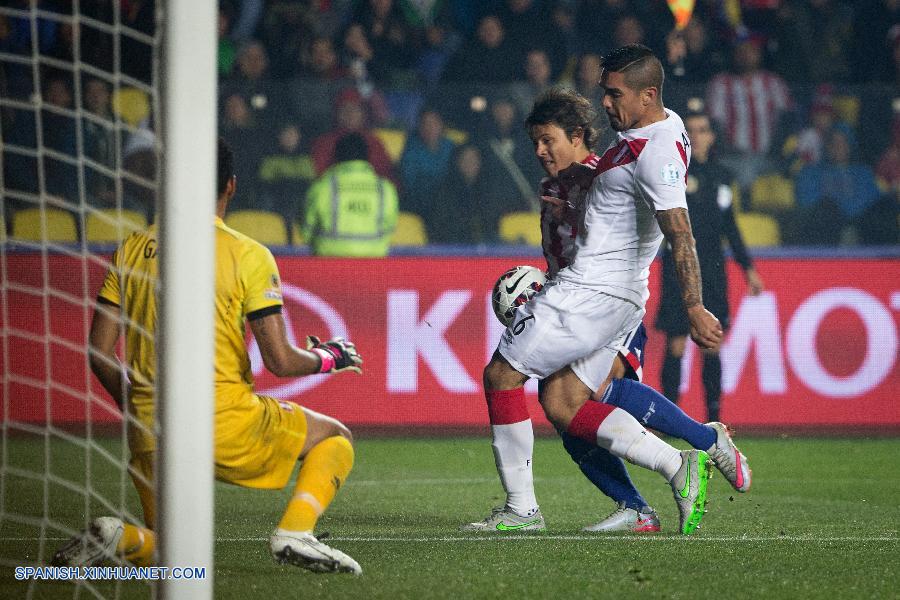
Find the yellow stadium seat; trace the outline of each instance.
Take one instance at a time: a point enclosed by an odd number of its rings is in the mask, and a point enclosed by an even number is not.
[[[778,175],[765,175],[757,178],[752,184],[749,210],[780,213],[792,210],[795,206],[795,198],[794,185],[791,179]]]
[[[400,160],[405,146],[406,138],[406,132],[399,129],[381,128],[377,128],[372,131],[383,145],[388,155],[395,164]]]
[[[540,214],[536,212],[514,212],[505,214],[500,218],[499,225],[499,236],[502,241],[509,243],[523,243],[528,245],[537,246],[541,246],[541,237]]]
[[[778,222],[772,217],[764,214],[745,212],[736,215],[736,222],[741,234],[743,240],[748,247],[755,247],[778,246],[781,242],[780,228]]]
[[[73,243],[78,242],[78,236],[75,218],[70,212],[60,209],[47,207],[43,209],[35,208],[30,208],[18,210],[13,214],[13,221],[12,238],[31,241],[41,241],[45,239],[50,242]],[[46,220],[46,238],[44,237],[42,224],[42,220]]]
[[[87,241],[100,243],[109,242],[119,242],[135,231],[144,230],[147,226],[147,220],[144,214],[137,211],[125,209],[103,209],[87,214],[85,226],[85,237]]]
[[[136,127],[150,116],[150,103],[148,95],[142,91],[135,88],[125,87],[114,91],[111,98],[111,105],[114,113],[131,126]]]
[[[282,216],[273,212],[258,210],[237,210],[227,214],[224,221],[226,225],[265,245],[288,245],[288,234],[287,227]]]
[[[397,226],[391,238],[391,246],[422,246],[428,243],[427,233],[423,219],[418,214],[407,212],[399,212],[398,217]]]

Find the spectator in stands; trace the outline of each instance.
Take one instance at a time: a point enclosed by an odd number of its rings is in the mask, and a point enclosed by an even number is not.
[[[426,26],[424,33],[423,50],[418,62],[418,68],[420,76],[428,85],[436,85],[441,77],[448,61],[462,41],[459,35],[453,31],[444,22],[436,22]]]
[[[523,68],[524,81],[515,82],[509,85],[510,94],[514,99],[521,114],[526,114],[530,111],[537,96],[552,84],[552,73],[550,60],[547,54],[543,49],[535,48],[526,53]]]
[[[314,5],[319,3],[276,0],[267,2],[261,30],[261,36],[269,51],[271,62],[271,72],[274,77],[291,77],[297,75],[303,65],[302,60],[310,51],[310,46],[322,35],[319,20],[320,15]]]
[[[443,179],[434,194],[430,209],[425,217],[430,242],[440,244],[489,244],[497,242],[497,230],[499,219],[507,208],[502,205],[501,199],[483,168],[481,153],[478,147],[473,145],[464,145],[457,148],[450,170]]]
[[[484,173],[488,176],[492,184],[504,200],[504,211],[526,211],[539,209],[539,199],[533,183],[542,179],[543,172],[538,161],[534,157],[533,143],[526,133],[515,105],[509,98],[501,96],[495,99],[490,105],[490,122],[476,131],[473,140],[481,152]]]
[[[357,6],[352,16],[351,23],[359,25],[372,49],[372,56],[370,69],[377,83],[387,83],[398,73],[412,68],[421,45],[421,33],[409,24],[397,3],[392,0],[363,0]]]
[[[147,43],[130,35],[116,35],[120,45],[119,53],[122,73],[150,85],[153,72],[153,45]],[[124,27],[153,38],[156,34],[156,0],[131,0],[123,5],[120,13],[120,24]]]
[[[515,80],[519,73],[519,60],[513,48],[507,40],[504,28],[498,17],[494,15],[488,15],[481,18],[478,25],[476,38],[465,42],[451,57],[444,71],[443,77],[444,81],[463,82],[505,83]]]
[[[826,141],[837,120],[837,116],[833,104],[833,87],[824,83],[817,88],[810,110],[809,121],[807,125],[797,133],[788,137],[782,148],[782,155],[785,160],[783,164],[787,172],[793,176],[806,166],[817,164],[824,159]]]
[[[102,79],[90,77],[86,79],[82,87],[86,115],[81,118],[84,156],[109,169],[114,169],[116,165],[116,154],[114,126],[115,119],[111,109],[111,94],[109,84]],[[115,206],[115,188],[113,180],[90,166],[85,164],[85,176],[87,192],[90,198],[101,205]]]
[[[620,47],[632,44],[647,44],[645,29],[637,15],[626,13],[617,18],[613,31],[613,47]]]
[[[301,129],[298,125],[290,123],[280,127],[277,138],[277,147],[265,149],[261,158],[258,176],[260,192],[257,208],[279,213],[288,224],[302,212],[302,203],[309,186],[316,176],[311,157],[304,147]]]
[[[853,34],[852,27],[853,11],[850,6],[839,0],[787,0],[778,7],[775,32],[774,70],[789,81],[821,82],[839,82],[848,80],[851,74],[850,57]]]
[[[259,168],[259,154],[269,138],[268,127],[263,125],[260,115],[252,110],[242,94],[234,93],[226,98],[223,104],[222,135],[230,147],[234,148],[238,158],[235,162],[236,168],[235,174],[240,182],[240,192],[230,203],[231,209],[251,209],[256,207],[259,191],[257,176]]]
[[[415,134],[408,136],[399,165],[399,169],[402,187],[401,206],[404,211],[412,212],[424,217],[429,212],[429,208],[433,201],[433,191],[450,168],[455,145],[445,134],[443,118],[436,109],[426,108],[420,112]]]
[[[51,75],[44,85],[44,101],[48,107],[41,112],[42,120],[43,143],[44,147],[66,156],[73,160],[78,156],[75,118],[61,111],[73,111],[73,94],[67,77]],[[79,201],[79,195],[77,171],[72,164],[46,155],[44,161],[44,174],[47,192],[54,195],[61,196],[71,201]]]
[[[748,188],[757,175],[770,168],[768,157],[770,146],[783,117],[792,109],[793,103],[790,92],[785,82],[778,75],[762,69],[762,39],[757,36],[748,36],[735,46],[733,56],[733,72],[721,72],[710,83],[707,89],[707,109],[710,115],[724,133],[725,141],[730,146],[731,156],[723,157],[723,163],[732,169],[742,187]]]
[[[544,51],[550,63],[552,72],[560,72],[564,66],[567,59],[567,42],[562,32],[556,25],[549,6],[552,3],[536,0],[505,0],[497,11],[497,15],[506,33],[506,37],[517,56],[525,55],[528,51],[538,48]]]
[[[681,31],[673,29],[666,38],[665,68],[667,81],[682,83],[706,83],[716,74],[725,69],[725,58],[721,51],[709,44],[709,34],[706,24],[702,19],[695,15]]]
[[[310,44],[308,52],[304,55],[302,75],[324,81],[331,81],[345,78],[349,76],[348,70],[341,65],[332,40],[325,36],[317,36]]]
[[[853,156],[853,133],[845,126],[837,126],[830,132],[827,142],[827,158],[819,164],[805,167],[796,177],[795,185],[798,208],[798,243],[833,245],[852,238],[853,232],[846,229],[855,227],[867,218],[867,212],[877,201],[880,195],[874,173],[871,168],[856,161]]]
[[[271,135],[271,124],[295,119],[294,109],[286,99],[284,88],[271,79],[269,73],[269,60],[267,50],[261,42],[253,40],[243,44],[239,49],[236,63],[237,69],[231,79],[223,85],[225,95],[240,94],[255,117],[257,127],[269,129]]]
[[[313,183],[308,192],[303,222],[303,235],[317,256],[383,257],[388,253],[390,238],[396,226],[398,215],[398,200],[396,188],[390,181],[379,176],[366,159],[368,152],[365,139],[359,132],[349,132],[337,141],[334,152],[335,164]]]
[[[900,112],[895,112],[892,123],[892,142],[880,157],[875,171],[877,176],[886,188],[893,190],[900,189]]]
[[[365,139],[368,150],[368,161],[380,176],[396,181],[391,160],[381,142],[369,129],[369,119],[362,95],[355,88],[346,88],[340,92],[334,102],[335,128],[315,139],[312,145],[311,152],[317,174],[321,174],[334,164],[334,152],[337,141],[350,132],[360,133]]]
[[[900,0],[863,0],[858,3],[852,28],[855,37],[854,46],[855,57],[853,64],[857,80],[864,83],[875,81],[900,83],[897,71],[899,63],[896,57],[898,44],[900,40]]]
[[[218,12],[218,24],[217,31],[218,35],[217,58],[217,68],[219,77],[227,77],[232,74],[237,55],[237,48],[235,43],[228,35],[229,30],[233,19],[234,12],[231,6],[227,4],[220,4]]]

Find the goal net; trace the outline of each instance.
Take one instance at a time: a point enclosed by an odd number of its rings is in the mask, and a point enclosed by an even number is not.
[[[185,10],[215,19],[213,0],[187,3],[156,1],[79,0],[69,1],[5,0],[0,4],[0,195],[0,359],[2,363],[2,421],[0,431],[0,568],[13,576],[0,578],[0,597],[96,597],[145,596],[167,586],[166,582],[86,579],[59,581],[15,568],[48,566],[56,548],[98,516],[113,515],[127,522],[144,522],[130,472],[126,430],[144,427],[129,413],[127,399],[110,397],[91,373],[88,336],[99,290],[115,247],[133,231],[159,221],[161,241],[183,251],[184,229],[172,225],[172,184],[185,188],[183,172],[203,163],[200,175],[213,173],[215,100],[201,85],[199,97],[211,101],[212,125],[200,152],[169,131],[169,123],[185,124],[184,111],[168,103],[185,88],[166,53],[187,36],[165,19]],[[158,347],[166,394],[155,393],[162,414],[168,397],[186,389],[179,381],[179,371]],[[160,331],[168,332],[166,322],[179,323],[177,294],[162,294]],[[212,219],[212,177],[205,212],[177,215],[196,230],[198,219]],[[168,266],[161,263],[161,282],[193,277],[189,267],[172,279]],[[156,472],[162,481],[190,481],[190,476],[167,473],[166,466]],[[162,500],[161,539],[174,513]],[[172,447],[178,440],[165,440],[166,430],[157,417],[153,433],[162,433],[161,446]],[[182,557],[162,543],[161,560]],[[200,493],[200,506],[207,506],[212,486]],[[173,153],[185,163],[177,169],[169,169]],[[212,558],[189,554],[186,559],[203,564]],[[202,29],[214,40],[214,23]],[[121,333],[130,324],[119,314]],[[194,164],[184,156],[194,151]]]

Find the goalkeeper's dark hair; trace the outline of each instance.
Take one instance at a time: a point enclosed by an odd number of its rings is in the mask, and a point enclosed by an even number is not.
[[[662,98],[664,79],[664,71],[661,63],[650,48],[641,44],[630,44],[610,51],[602,60],[602,67],[604,71],[623,73],[627,85],[633,90],[640,91],[652,87],[658,88],[658,98]]]
[[[525,120],[526,129],[530,133],[534,126],[552,124],[556,125],[562,129],[570,141],[577,131],[581,130],[583,140],[586,147],[591,150],[598,137],[598,130],[593,126],[597,118],[597,113],[590,100],[570,88],[557,86],[549,88],[536,99],[531,111]]]
[[[223,138],[219,137],[217,143],[217,197],[219,197],[224,193],[228,183],[234,175],[234,156],[233,152]]]

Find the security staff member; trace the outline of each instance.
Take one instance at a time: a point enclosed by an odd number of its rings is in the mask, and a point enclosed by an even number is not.
[[[395,186],[388,180],[377,175],[367,159],[367,145],[364,137],[357,133],[349,133],[339,140],[335,149],[335,165],[323,173],[308,190],[303,226],[304,239],[308,241],[315,256],[382,257],[388,253],[391,236],[396,226],[398,214],[398,196]]]

